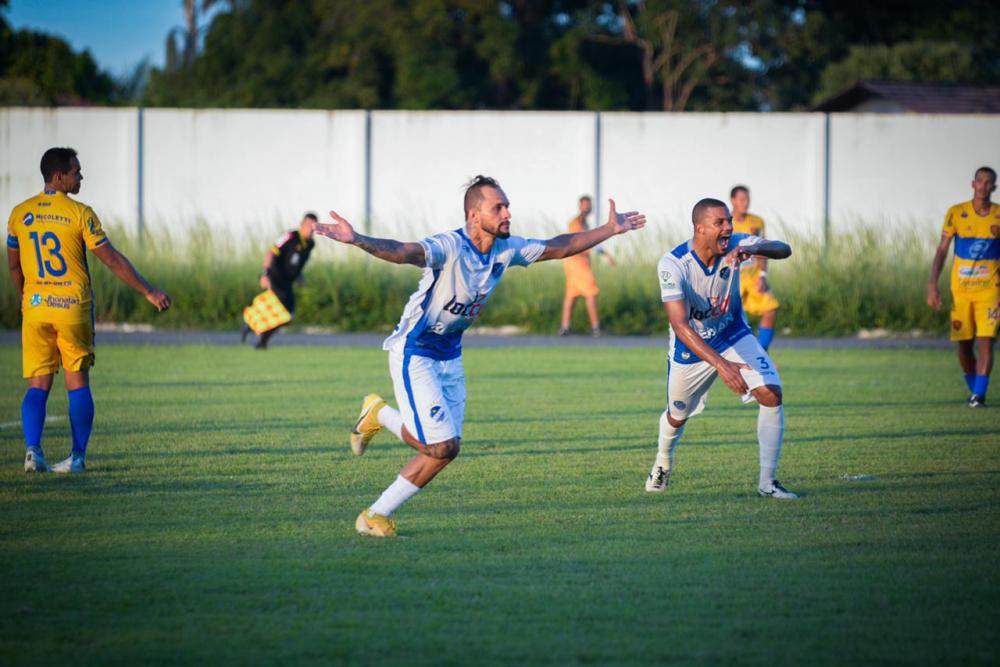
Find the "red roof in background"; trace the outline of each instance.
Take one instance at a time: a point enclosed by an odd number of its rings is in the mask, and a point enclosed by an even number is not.
[[[907,111],[916,113],[993,114],[1000,113],[1000,86],[993,85],[868,81],[862,81],[850,88],[819,103],[811,110],[830,112],[846,112],[854,110],[860,104],[871,99],[882,99],[896,103]]]

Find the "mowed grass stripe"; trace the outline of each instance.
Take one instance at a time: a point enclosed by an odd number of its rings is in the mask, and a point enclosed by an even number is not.
[[[780,478],[804,498],[787,504],[757,498],[756,411],[717,385],[705,413],[691,421],[678,451],[675,475],[666,494],[645,494],[642,484],[655,452],[656,423],[664,401],[665,354],[656,350],[574,349],[472,350],[466,354],[469,400],[462,456],[398,514],[403,540],[375,541],[353,535],[353,518],[392,480],[411,452],[383,433],[363,458],[350,456],[346,436],[364,392],[390,390],[385,354],[377,350],[277,348],[264,354],[248,349],[101,347],[93,378],[98,417],[86,475],[70,478],[21,473],[23,445],[18,429],[0,430],[0,659],[11,664],[309,663],[318,664],[834,664],[996,663],[1000,588],[996,558],[1000,521],[1000,412],[968,410],[953,355],[930,351],[781,351],[775,353],[785,384],[788,425]],[[23,387],[17,347],[4,347],[0,421],[17,420]],[[47,457],[58,461],[69,449],[69,422],[47,424]],[[57,387],[50,398],[48,415],[65,415],[65,390]]]

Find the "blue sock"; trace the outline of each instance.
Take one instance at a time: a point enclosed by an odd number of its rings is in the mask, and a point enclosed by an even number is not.
[[[976,375],[974,385],[972,392],[973,394],[985,399],[986,394],[989,382],[989,375]]]
[[[29,387],[22,402],[22,423],[26,445],[26,448],[36,448],[41,450],[41,440],[46,414],[46,404],[49,392],[35,387]]]
[[[973,373],[965,373],[964,376],[968,389],[970,393],[975,393],[975,383],[976,375]]]
[[[69,412],[72,436],[72,454],[76,456],[85,456],[94,418],[94,404],[90,388],[86,386],[68,392],[69,404]]]
[[[774,329],[770,328],[760,327],[758,333],[758,338],[760,343],[764,350],[767,350],[773,339],[774,335]]]

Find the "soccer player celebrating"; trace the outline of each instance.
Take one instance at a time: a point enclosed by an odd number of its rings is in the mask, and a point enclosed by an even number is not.
[[[372,506],[358,515],[355,526],[360,534],[380,537],[395,536],[395,521],[389,517],[459,455],[466,396],[461,350],[461,334],[475,321],[508,268],[577,255],[615,235],[644,227],[645,217],[637,212],[617,213],[612,199],[607,224],[580,233],[564,234],[545,241],[512,236],[508,198],[495,179],[479,175],[468,184],[464,195],[465,227],[434,235],[417,243],[373,238],[356,233],[349,222],[331,210],[332,224],[317,224],[317,233],[343,243],[352,244],[382,260],[399,264],[411,264],[425,269],[417,289],[410,298],[393,333],[384,342],[398,408],[391,407],[375,393],[366,396],[350,439],[353,452],[361,456],[371,440],[383,427],[418,452]]]
[[[51,148],[44,153],[40,165],[45,184],[43,192],[14,207],[8,222],[7,253],[11,276],[22,297],[22,328],[23,374],[29,384],[22,405],[22,421],[27,450],[24,466],[26,472],[78,473],[85,471],[85,458],[94,416],[94,404],[89,386],[89,369],[94,363],[94,305],[86,253],[88,249],[122,281],[142,294],[160,312],[170,306],[169,296],[148,283],[134,268],[127,258],[112,246],[93,209],[68,197],[79,192],[83,177],[76,151],[70,148]],[[45,460],[41,443],[47,399],[60,363],[65,371],[72,439],[71,456],[50,467]]]
[[[660,417],[657,457],[646,482],[646,491],[661,492],[668,486],[676,446],[682,435],[686,421],[704,409],[708,390],[717,376],[738,395],[755,398],[760,405],[757,429],[760,465],[758,492],[761,496],[789,499],[798,497],[783,487],[775,478],[784,432],[781,380],[772,362],[746,324],[741,305],[739,265],[752,257],[784,259],[792,253],[787,244],[744,234],[734,234],[731,215],[722,201],[706,198],[696,204],[692,213],[694,237],[665,254],[658,265],[661,293],[671,329],[666,409]]]
[[[561,325],[559,331],[560,336],[569,336],[573,305],[578,298],[584,299],[591,326],[592,336],[597,337],[602,335],[596,301],[599,290],[591,265],[590,251],[586,251],[563,261],[563,266],[566,277],[566,287],[562,311]],[[568,230],[571,234],[587,230],[587,218],[592,210],[592,199],[585,195],[579,198],[579,214],[570,222]],[[603,256],[613,267],[615,263],[612,255],[598,246],[597,253]]]
[[[774,336],[774,331],[779,303],[771,291],[767,278],[767,258],[759,255],[740,270],[741,298],[745,313],[761,317],[758,332],[758,339],[764,350],[768,350]],[[765,224],[762,218],[748,212],[750,201],[749,189],[743,185],[736,185],[731,191],[733,232],[765,238]]]
[[[972,200],[952,206],[947,212],[939,245],[933,259],[926,301],[935,311],[941,308],[941,302],[938,281],[953,238],[955,242],[955,256],[951,274],[952,310],[951,340],[958,342],[959,361],[971,396],[968,401],[969,407],[983,407],[993,364],[993,349],[1000,321],[1000,205],[991,202],[991,194],[995,190],[997,174],[993,168],[983,166],[976,170],[972,184],[974,195]]]

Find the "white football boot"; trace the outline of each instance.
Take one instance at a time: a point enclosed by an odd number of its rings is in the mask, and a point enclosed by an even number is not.
[[[670,470],[658,464],[654,464],[645,484],[645,490],[648,492],[663,492],[669,484]]]
[[[55,464],[51,467],[52,471],[58,473],[81,473],[85,472],[85,464],[84,457],[72,455],[71,456]]]
[[[24,464],[24,472],[37,472],[42,473],[51,471],[50,467],[46,461],[44,455],[40,449],[34,448],[27,449]]]
[[[759,496],[782,499],[797,499],[799,496],[783,487],[778,480],[773,480],[770,485],[770,489],[758,488]]]

